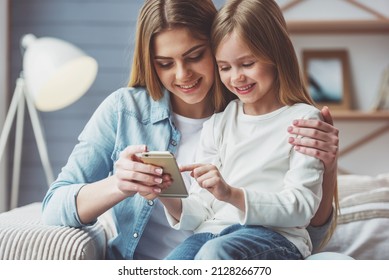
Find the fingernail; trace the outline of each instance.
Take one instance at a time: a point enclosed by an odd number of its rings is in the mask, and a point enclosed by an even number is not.
[[[293,128],[290,126],[287,128],[288,133],[289,132],[291,132]]]
[[[162,174],[163,173],[163,169],[159,168],[156,168],[155,171],[157,174]]]
[[[162,183],[163,179],[162,181],[162,178],[155,178],[154,181],[159,184]]]
[[[154,190],[153,188],[154,192],[160,193],[161,191],[161,189],[159,188],[154,188]]]
[[[298,120],[293,120],[292,124],[293,122],[293,125],[297,125],[298,124]]]

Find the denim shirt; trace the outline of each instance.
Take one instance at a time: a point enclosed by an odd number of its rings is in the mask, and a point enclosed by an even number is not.
[[[115,172],[114,165],[118,158],[121,151],[130,145],[136,145],[143,144],[147,145],[149,150],[168,150],[175,154],[180,140],[180,132],[172,125],[169,93],[165,90],[163,98],[155,102],[144,88],[121,88],[106,98],[95,112],[78,138],[79,142],[74,148],[67,162],[56,180],[50,187],[43,201],[43,219],[46,224],[76,227],[89,226],[80,221],[76,207],[76,197],[82,186],[105,178]],[[114,218],[118,233],[117,237],[109,241],[107,258],[118,259],[133,259],[134,252],[151,214],[154,203],[137,194],[124,200],[113,207]]]

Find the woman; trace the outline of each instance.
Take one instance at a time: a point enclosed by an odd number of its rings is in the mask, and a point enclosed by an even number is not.
[[[120,89],[110,95],[97,109],[79,137],[79,141],[57,179],[50,188],[43,201],[43,219],[48,224],[62,225],[80,227],[93,224],[99,215],[112,208],[118,234],[109,244],[107,258],[122,259],[162,259],[192,232],[172,230],[165,217],[163,207],[158,200],[146,200],[137,193],[160,192],[163,180],[162,170],[141,163],[136,154],[148,150],[168,150],[175,154],[180,164],[193,163],[195,148],[203,123],[216,111],[222,111],[228,100],[215,99],[215,92],[224,90],[219,80],[215,78],[216,68],[209,42],[212,21],[217,11],[211,0],[192,1],[188,0],[147,0],[142,8],[138,19],[134,57],[129,87]],[[289,133],[312,138],[300,140],[294,138],[293,143],[300,151],[320,158],[325,164],[326,170],[324,187],[329,196],[328,203],[319,210],[321,216],[315,225],[326,225],[315,230],[326,231],[332,219],[326,224],[332,210],[332,196],[335,185],[334,165],[336,167],[337,130],[324,122],[300,121],[290,129]],[[167,30],[177,30],[174,42],[159,35],[160,31]],[[329,119],[330,115],[324,111]]]

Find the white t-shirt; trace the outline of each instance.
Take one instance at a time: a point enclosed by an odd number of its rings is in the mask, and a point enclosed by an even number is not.
[[[140,241],[135,252],[134,259],[162,259],[180,243],[193,233],[193,231],[178,231],[172,228],[169,224],[164,213],[163,206],[159,200],[155,200],[154,208],[149,221],[143,233]],[[173,113],[173,122],[177,129],[181,134],[181,138],[176,157],[178,165],[190,164],[195,162],[195,154],[203,125],[203,123],[210,118],[198,119],[191,119]],[[189,192],[192,181],[188,171],[183,174],[184,182]]]

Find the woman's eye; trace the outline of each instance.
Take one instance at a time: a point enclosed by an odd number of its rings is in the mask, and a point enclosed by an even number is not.
[[[157,65],[161,68],[168,68],[174,63],[170,62],[157,62]]]
[[[201,60],[201,57],[202,59],[204,53],[203,52],[199,54],[198,54],[188,57],[189,62],[190,61],[194,61],[195,62]]]

